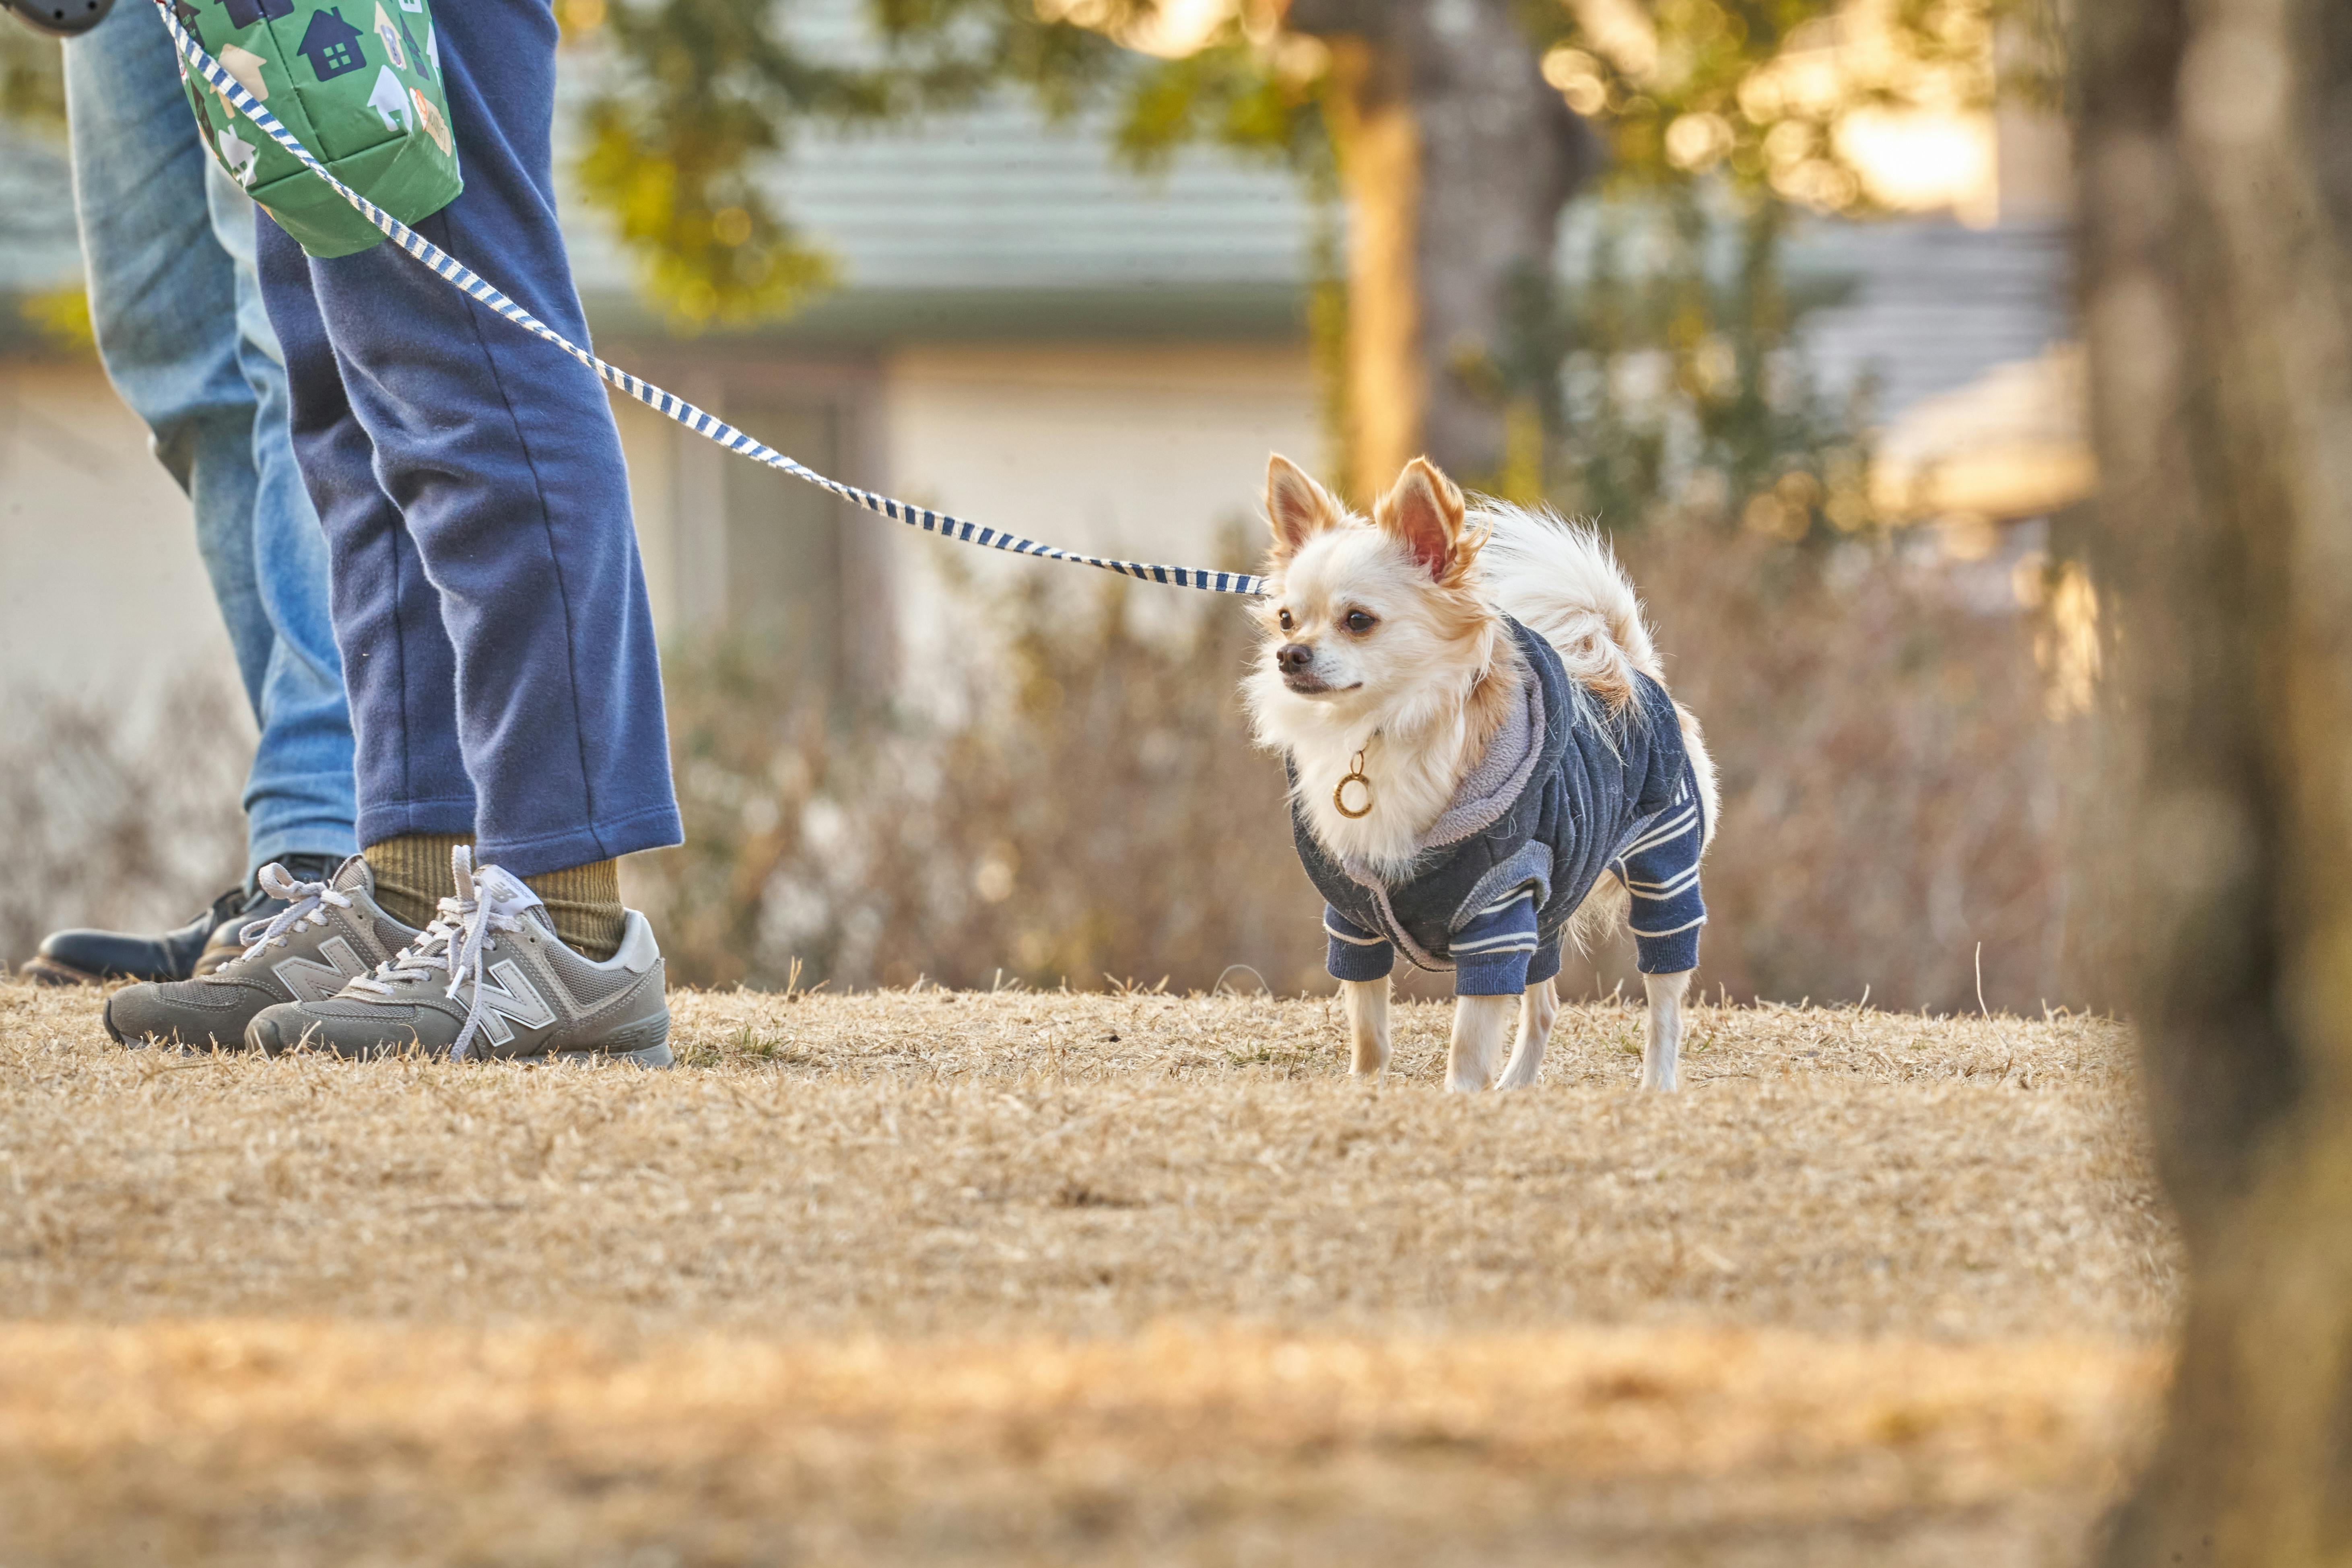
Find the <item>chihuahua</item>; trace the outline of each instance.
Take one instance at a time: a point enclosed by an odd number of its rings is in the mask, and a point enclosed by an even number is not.
[[[1596,531],[1550,514],[1465,494],[1427,458],[1414,459],[1366,518],[1351,512],[1299,468],[1278,455],[1270,459],[1265,506],[1274,539],[1259,619],[1265,644],[1244,686],[1259,742],[1286,758],[1297,850],[1324,900],[1329,972],[1341,982],[1355,1075],[1379,1076],[1391,1056],[1390,974],[1398,948],[1419,968],[1454,971],[1456,999],[1445,1084],[1461,1092],[1490,1085],[1517,1000],[1516,1042],[1497,1087],[1533,1084],[1559,1008],[1554,985],[1563,939],[1583,948],[1622,919],[1633,929],[1649,1005],[1642,1087],[1675,1089],[1683,1008],[1705,918],[1697,868],[1717,821],[1717,778],[1695,717],[1670,698],[1634,587]]]

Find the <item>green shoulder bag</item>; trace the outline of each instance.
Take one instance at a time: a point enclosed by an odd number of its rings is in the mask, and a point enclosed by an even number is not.
[[[427,0],[173,0],[173,10],[191,36],[339,180],[404,223],[413,224],[447,205],[463,190]],[[384,237],[355,209],[185,68],[182,76],[205,140],[224,168],[313,257],[356,254]]]

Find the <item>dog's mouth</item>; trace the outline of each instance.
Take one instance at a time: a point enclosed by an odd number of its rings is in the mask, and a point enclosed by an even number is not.
[[[1345,687],[1336,687],[1310,670],[1286,670],[1281,675],[1286,687],[1294,692],[1304,695],[1329,695],[1360,689],[1362,683],[1359,681]]]

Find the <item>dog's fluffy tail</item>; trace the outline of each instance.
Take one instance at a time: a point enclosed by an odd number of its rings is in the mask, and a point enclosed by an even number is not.
[[[1664,683],[1663,670],[1633,584],[1597,531],[1551,513],[1481,498],[1472,507],[1469,523],[1491,531],[1480,555],[1487,591],[1503,610],[1543,637],[1559,655],[1569,675],[1601,699],[1613,713],[1622,711],[1633,697],[1633,670]]]
[[[1469,522],[1491,532],[1479,559],[1487,595],[1500,608],[1543,637],[1559,654],[1569,675],[1602,701],[1613,715],[1624,713],[1633,698],[1634,670],[1665,685],[1662,666],[1634,585],[1596,529],[1553,514],[1479,497],[1470,508]],[[1675,710],[1703,803],[1703,847],[1716,837],[1720,805],[1717,773],[1696,715],[1677,700]],[[1613,879],[1604,877],[1571,921],[1570,935],[1579,952],[1588,951],[1596,934],[1622,922],[1625,889]]]

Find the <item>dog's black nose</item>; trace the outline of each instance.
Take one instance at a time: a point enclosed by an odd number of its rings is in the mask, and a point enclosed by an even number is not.
[[[1280,647],[1276,656],[1278,668],[1286,674],[1304,670],[1311,664],[1314,657],[1313,649],[1306,645],[1293,642]]]

